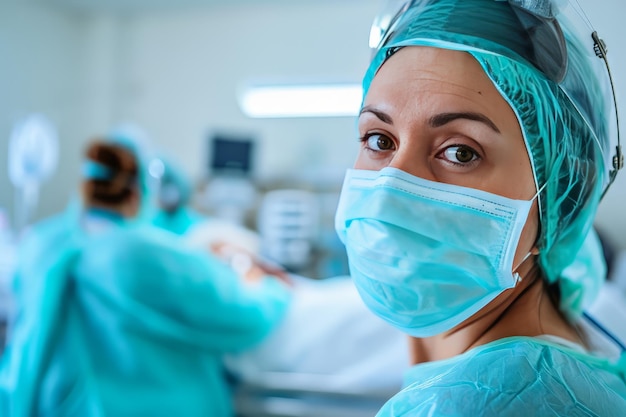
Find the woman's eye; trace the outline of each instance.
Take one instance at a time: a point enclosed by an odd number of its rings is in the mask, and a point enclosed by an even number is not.
[[[457,164],[467,164],[479,159],[479,155],[471,148],[466,146],[460,145],[454,145],[456,146],[451,146],[445,149],[443,153],[445,159],[452,163]]]
[[[374,151],[386,151],[395,149],[394,142],[388,137],[384,135],[380,134],[371,134],[365,136],[362,140],[366,143],[366,147]]]

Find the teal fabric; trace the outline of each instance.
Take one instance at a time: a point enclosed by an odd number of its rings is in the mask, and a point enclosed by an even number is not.
[[[624,382],[624,369],[611,362],[539,339],[516,337],[501,340],[475,348],[461,355],[445,360],[416,365],[406,374],[405,388],[391,399],[378,413],[376,417],[467,416],[498,417],[503,416],[512,417],[521,416],[563,417],[592,416],[609,417],[626,415],[626,386]]]
[[[112,178],[113,174],[112,170],[100,163],[93,161],[87,161],[83,163],[82,172],[83,178],[89,179],[104,180],[109,180]]]
[[[46,264],[54,259],[55,255],[55,248],[61,246],[77,223],[80,213],[80,205],[75,198],[63,212],[57,214],[42,220],[27,229],[22,240],[28,241],[28,245],[20,244],[18,247],[18,259],[39,259],[40,263],[22,263],[16,262],[16,269],[12,283],[12,289],[13,297],[19,298],[15,302],[20,303],[22,280],[18,277],[24,275],[28,276],[38,274],[42,268],[41,264]]]
[[[0,415],[9,417],[36,416],[60,417],[85,416],[233,416],[229,388],[223,377],[221,358],[223,353],[240,351],[258,343],[276,326],[286,311],[290,298],[289,290],[274,278],[266,277],[257,285],[246,287],[228,266],[202,252],[185,247],[182,241],[170,234],[153,227],[120,223],[105,232],[88,236],[62,222],[50,223],[36,230],[25,240],[18,275],[21,305],[2,362],[0,373]]]
[[[174,233],[178,235],[183,235],[194,226],[202,222],[207,220],[207,217],[188,207],[180,207],[173,212],[169,212],[164,210],[158,210],[153,219],[153,225],[163,229]]]
[[[580,306],[579,309],[588,308],[597,297],[601,289],[601,285],[606,281],[608,270],[607,263],[601,241],[595,229],[592,228],[587,235],[573,262],[562,271],[561,278],[562,297],[566,296],[571,299],[565,300],[561,304]],[[572,286],[568,289],[566,286]]]

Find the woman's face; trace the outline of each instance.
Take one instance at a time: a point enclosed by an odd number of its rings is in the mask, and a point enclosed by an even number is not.
[[[384,63],[372,82],[359,117],[359,134],[362,145],[354,168],[369,170],[378,170],[390,166],[428,180],[478,189],[514,199],[530,200],[536,192],[530,161],[517,119],[513,111],[473,57],[467,53],[427,47],[404,47]],[[519,264],[524,256],[534,247],[538,229],[537,207],[535,202],[523,232],[513,265]]]

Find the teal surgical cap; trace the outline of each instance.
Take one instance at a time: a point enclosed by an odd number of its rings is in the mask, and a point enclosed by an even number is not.
[[[375,54],[363,81],[364,98],[377,71],[394,52],[405,46],[428,46],[468,52],[476,59],[516,114],[524,135],[539,195],[541,229],[537,244],[540,250],[539,264],[548,283],[558,283],[561,291],[561,310],[571,317],[579,315],[584,307],[585,294],[596,293],[604,277],[581,280],[575,275],[566,275],[562,273],[574,260],[593,223],[599,201],[620,167],[620,157],[616,109],[611,81],[606,63],[604,46],[585,20],[579,7],[566,1],[532,0],[415,0],[403,3],[398,14],[383,14],[375,20],[372,30]]]

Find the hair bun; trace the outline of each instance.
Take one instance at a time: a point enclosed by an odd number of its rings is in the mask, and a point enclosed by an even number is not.
[[[86,202],[98,205],[117,205],[125,202],[137,186],[138,176],[138,162],[134,154],[128,149],[119,145],[107,143],[101,140],[95,140],[88,147],[86,153],[86,158],[91,161],[95,162],[104,167],[111,174],[106,178],[93,178],[85,179],[83,190]]]

